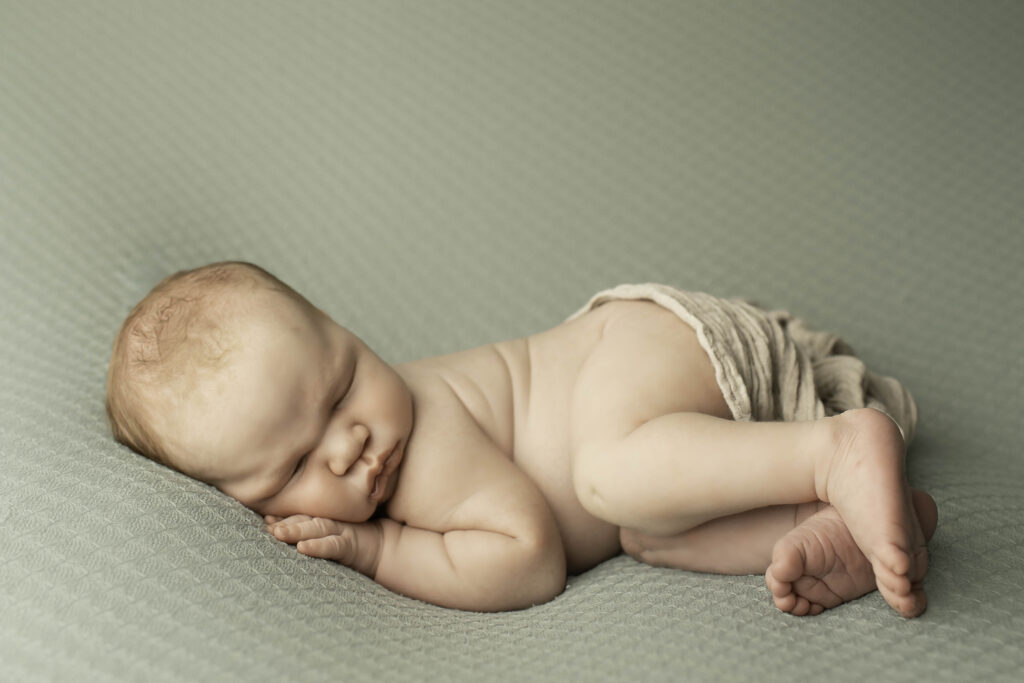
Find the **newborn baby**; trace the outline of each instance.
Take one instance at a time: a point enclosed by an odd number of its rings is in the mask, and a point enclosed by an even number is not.
[[[778,608],[797,614],[815,614],[878,588],[899,615],[915,617],[925,610],[926,542],[936,528],[936,506],[928,494],[910,489],[904,473],[905,446],[900,426],[884,413],[867,407],[813,420],[782,422],[736,421],[716,369],[694,327],[661,304],[639,299],[607,300],[540,334],[390,367],[357,337],[272,275],[251,264],[227,262],[180,273],[161,282],[129,315],[115,341],[107,383],[107,408],[115,438],[148,457],[212,485],[262,515],[271,534],[307,555],[338,561],[403,594],[445,606],[470,610],[508,610],[548,601],[563,591],[567,573],[582,572],[622,552],[654,565],[718,573],[763,573]]]

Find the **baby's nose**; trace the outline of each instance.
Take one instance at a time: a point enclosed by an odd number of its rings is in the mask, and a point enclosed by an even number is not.
[[[337,440],[332,449],[328,461],[328,465],[333,474],[340,476],[344,475],[354,463],[358,461],[362,455],[369,436],[369,429],[360,423],[352,426],[344,437]]]

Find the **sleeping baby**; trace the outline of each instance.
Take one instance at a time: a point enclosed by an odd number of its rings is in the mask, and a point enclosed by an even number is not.
[[[658,285],[626,285],[600,293],[561,325],[527,337],[394,366],[276,277],[251,263],[223,262],[172,275],[156,286],[130,313],[115,340],[107,381],[107,410],[115,438],[138,452],[219,489],[263,516],[270,534],[308,556],[338,561],[399,593],[450,608],[485,611],[517,609],[551,600],[563,590],[566,579],[624,551],[642,563],[730,574],[763,573],[777,608],[798,615],[814,614],[877,589],[898,614],[911,618],[925,611],[926,543],[936,528],[937,508],[929,494],[908,487],[904,454],[917,418],[913,400],[897,381],[869,372],[842,341],[783,313]]]

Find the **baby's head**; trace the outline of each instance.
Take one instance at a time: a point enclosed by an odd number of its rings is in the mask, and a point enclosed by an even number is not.
[[[403,379],[357,338],[273,275],[250,263],[224,262],[178,273],[159,283],[129,314],[115,340],[107,380],[107,412],[115,438],[143,455],[215,486],[259,512],[279,516],[304,514],[354,522],[364,521],[396,490],[398,465],[412,429],[412,397]]]

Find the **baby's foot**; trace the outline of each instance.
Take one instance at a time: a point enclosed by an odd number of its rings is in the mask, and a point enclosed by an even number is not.
[[[840,414],[833,419],[836,449],[825,455],[816,470],[815,482],[819,498],[833,505],[849,529],[852,538],[870,563],[878,589],[888,603],[904,617],[916,617],[924,611],[926,604],[922,583],[927,567],[926,538],[914,508],[904,469],[905,446],[898,427],[887,415],[872,409],[859,409]]]
[[[814,615],[875,590],[876,586],[875,576],[871,564],[855,542],[848,528],[834,507],[821,503],[821,509],[789,532],[775,544],[772,555],[772,562],[765,574],[766,583],[778,608],[797,616]],[[935,503],[926,492],[914,490],[913,505],[922,523],[924,536],[930,538],[936,526],[937,516]]]

